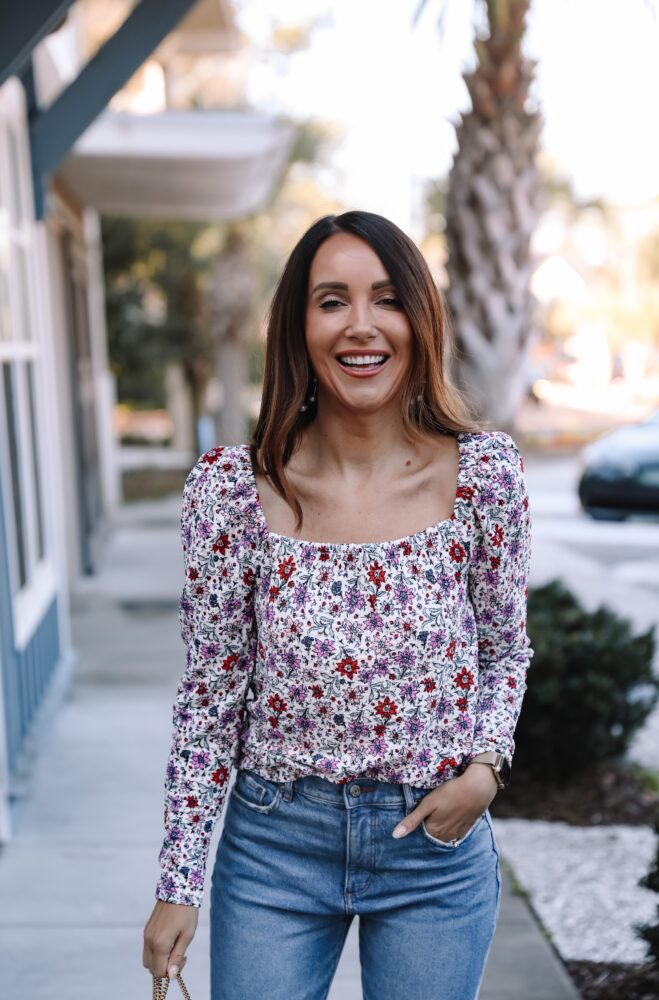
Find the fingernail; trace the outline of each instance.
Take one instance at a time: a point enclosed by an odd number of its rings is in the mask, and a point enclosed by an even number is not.
[[[173,978],[177,975],[179,971],[179,967],[175,965],[172,965],[168,970],[168,974],[169,978]]]
[[[406,826],[400,823],[394,830],[392,836],[395,838],[399,838],[405,835],[408,831]]]

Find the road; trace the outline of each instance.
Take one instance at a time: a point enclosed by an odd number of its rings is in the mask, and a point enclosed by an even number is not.
[[[615,582],[627,585],[636,585],[659,591],[659,514],[635,514],[622,521],[595,521],[581,510],[577,493],[578,471],[577,456],[544,457],[531,455],[524,460],[534,529],[534,539],[539,542],[551,542],[591,561],[601,569],[606,568]]]

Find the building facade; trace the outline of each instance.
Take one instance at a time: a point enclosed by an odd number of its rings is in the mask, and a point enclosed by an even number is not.
[[[13,805],[27,789],[43,732],[74,677],[76,654],[71,638],[70,611],[78,582],[94,573],[121,499],[118,451],[113,432],[114,385],[108,364],[99,211],[137,216],[230,219],[253,213],[271,198],[286,163],[293,130],[257,113],[167,110],[139,118],[126,110],[108,111],[108,93],[116,94],[165,39],[169,61],[180,51],[197,51],[200,32],[220,48],[233,34],[230,9],[224,0],[144,0],[132,6],[109,0],[97,7],[99,15],[119,14],[112,31],[88,59],[77,4],[16,5],[0,18],[0,305],[0,843],[11,838]],[[84,3],[88,23],[94,24],[94,0]]]

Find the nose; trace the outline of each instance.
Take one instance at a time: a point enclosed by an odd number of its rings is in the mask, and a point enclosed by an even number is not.
[[[373,326],[372,311],[369,303],[355,301],[351,309],[349,335],[375,337],[377,333]]]

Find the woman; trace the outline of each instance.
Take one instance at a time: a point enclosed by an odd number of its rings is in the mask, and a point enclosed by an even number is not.
[[[209,841],[227,791],[232,763],[237,765],[212,875],[210,906],[212,1000],[318,1000],[327,996],[353,916],[358,913],[363,993],[366,1000],[474,1000],[478,991],[500,907],[499,857],[488,807],[508,776],[529,661],[533,654],[525,627],[531,519],[521,457],[510,435],[477,425],[445,373],[450,344],[443,303],[421,253],[401,230],[377,214],[354,211],[318,220],[293,248],[270,308],[262,405],[251,445],[217,447],[198,459],[185,484],[181,528],[187,577],[181,603],[182,632],[189,656],[174,708],[174,738],[166,773],[165,835],[156,905],[144,931],[144,964],[155,976],[176,975],[197,926]]]

